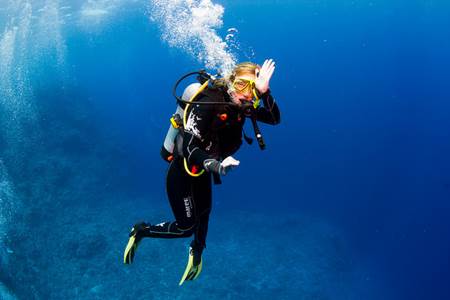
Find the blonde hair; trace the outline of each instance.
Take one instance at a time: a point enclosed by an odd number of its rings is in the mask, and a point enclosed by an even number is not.
[[[260,66],[254,63],[250,62],[243,62],[236,65],[231,73],[232,74],[227,75],[222,78],[217,79],[213,82],[213,86],[217,88],[226,88],[230,89],[233,82],[237,76],[240,76],[246,74],[255,74],[255,70],[260,68]]]

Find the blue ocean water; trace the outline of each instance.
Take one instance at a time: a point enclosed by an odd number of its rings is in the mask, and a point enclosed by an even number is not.
[[[21,0],[0,2],[0,294],[3,299],[450,299],[450,255],[450,93],[449,89],[450,5],[445,1],[337,1],[287,0],[215,1]],[[165,193],[166,164],[158,154],[176,104],[171,94],[174,82],[186,72],[206,68],[213,73],[226,68],[228,62],[251,60],[261,64],[267,58],[274,58],[277,67],[270,86],[283,114],[280,126],[261,126],[268,150],[245,144],[236,156],[242,164],[215,187],[203,272],[196,281],[177,287],[185,266],[189,240],[144,240],[139,247],[135,264],[126,267],[121,261],[130,226],[139,220],[159,222],[173,218]]]

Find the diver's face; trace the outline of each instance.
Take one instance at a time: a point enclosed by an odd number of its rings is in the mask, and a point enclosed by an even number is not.
[[[242,74],[238,76],[237,75],[233,83],[233,88],[231,94],[233,102],[237,104],[240,104],[254,100],[253,99],[254,94],[253,96],[254,83],[255,79],[256,79],[254,74]]]

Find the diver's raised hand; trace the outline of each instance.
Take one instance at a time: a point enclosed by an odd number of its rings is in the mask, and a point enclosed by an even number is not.
[[[275,62],[271,59],[266,59],[263,64],[263,65],[260,69],[256,69],[255,72],[256,79],[255,82],[255,86],[259,93],[264,94],[269,88],[269,83],[275,69]]]

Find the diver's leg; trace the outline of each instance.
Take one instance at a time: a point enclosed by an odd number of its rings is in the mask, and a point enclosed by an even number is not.
[[[144,237],[161,238],[180,238],[192,236],[196,228],[196,222],[195,206],[192,195],[192,182],[190,177],[184,170],[179,160],[171,161],[168,171],[166,186],[168,196],[176,221],[168,222],[164,222],[154,225],[143,222],[134,225],[131,231],[129,240],[124,253],[124,263],[128,264],[132,263],[139,243]]]
[[[206,243],[206,237],[208,228],[209,214],[211,210],[211,175],[207,173],[199,177],[192,180],[192,195],[195,211],[197,223],[195,229],[195,239],[190,243],[188,263],[179,284],[182,285],[187,280],[195,280],[200,274],[202,270],[202,253]]]
[[[142,223],[147,226],[143,226],[142,237],[171,238],[190,237],[194,232],[197,221],[197,217],[195,213],[195,204],[192,195],[192,179],[185,171],[182,164],[182,160],[178,159],[171,162],[168,171],[166,181],[166,188],[169,201],[176,221],[168,221],[153,225]]]
[[[208,228],[209,219],[209,215],[211,211],[212,201],[212,187],[211,178],[210,174],[206,173],[200,177],[195,179],[192,186],[192,193],[193,197],[196,207],[197,225],[195,231],[195,236],[194,241],[196,245],[202,248],[202,249],[206,247],[206,239]]]

